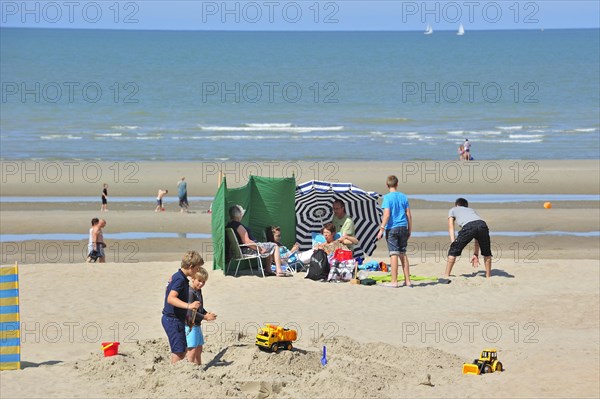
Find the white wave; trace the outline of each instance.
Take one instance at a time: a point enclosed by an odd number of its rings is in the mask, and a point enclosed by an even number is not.
[[[343,126],[331,126],[323,127],[319,126],[311,127],[305,127],[285,126],[277,127],[273,126],[269,127],[253,127],[247,126],[243,127],[225,126],[200,126],[201,130],[208,131],[240,132],[252,132],[256,131],[277,132],[302,133],[307,133],[317,131],[339,131],[343,129]]]
[[[276,127],[274,128],[288,127],[292,127],[292,123],[245,123],[247,124],[243,124],[248,127],[265,128]]]
[[[114,126],[111,126],[111,129],[120,130],[136,130],[140,128],[139,126],[133,125],[118,125]]]
[[[498,126],[497,129],[506,130],[511,130],[509,131],[516,130],[522,130],[523,128],[523,126]]]
[[[503,133],[499,131],[490,130],[486,130],[488,131],[471,131],[467,133],[470,135],[500,135]]]
[[[528,140],[516,139],[507,139],[505,140],[490,140],[490,142],[507,143],[538,143],[544,141],[541,139]]]
[[[346,141],[354,139],[366,139],[370,137],[366,136],[351,136],[351,137],[344,135],[325,135],[305,137],[290,137],[287,135],[211,135],[209,136],[195,136],[181,137],[177,136],[171,137],[171,139],[178,140],[194,140],[223,141],[239,140],[254,141],[259,141],[263,140],[267,141],[278,140],[293,140],[297,141],[302,140],[304,141],[309,140],[313,141],[330,140],[341,140]]]
[[[137,140],[159,140],[163,138],[160,134],[159,136],[138,136],[134,138]]]
[[[105,137],[118,137],[122,136],[122,133],[100,133],[96,135],[98,136]]]
[[[537,129],[532,129],[534,130],[529,130],[526,132],[531,133],[545,133],[545,130]]]
[[[50,140],[65,139],[78,140],[83,138],[80,136],[75,136],[68,134],[52,134],[50,135],[44,135],[40,136],[40,139],[45,140]]]
[[[510,140],[511,139],[535,139],[542,138],[545,136],[543,135],[536,134],[532,135],[526,135],[516,134],[513,134],[509,135]]]
[[[409,135],[402,137],[409,140],[417,140],[422,141],[426,138],[421,136],[417,134],[418,135]]]
[[[579,129],[574,129],[574,131],[579,132],[593,132],[597,130],[596,128],[581,128]]]
[[[464,130],[457,130],[455,131],[447,131],[448,134],[455,135],[462,135],[464,134]]]
[[[288,136],[275,136],[253,135],[214,135],[210,136],[193,136],[187,137],[184,139],[201,140],[207,140],[216,141],[225,140],[223,141],[232,140],[251,140],[255,141],[260,140],[269,140],[288,139]]]

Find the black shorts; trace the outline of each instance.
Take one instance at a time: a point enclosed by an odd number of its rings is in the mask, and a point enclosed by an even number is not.
[[[463,226],[454,242],[451,245],[448,252],[448,256],[460,256],[464,248],[474,239],[478,241],[481,253],[484,256],[492,256],[490,239],[488,225],[482,220],[478,220],[476,221],[470,222]]]
[[[107,199],[104,197],[102,197],[101,200],[103,205],[106,205],[107,203]]]

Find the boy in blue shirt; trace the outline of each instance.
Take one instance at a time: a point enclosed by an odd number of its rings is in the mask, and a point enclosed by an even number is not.
[[[391,265],[391,282],[383,286],[394,288],[398,288],[398,258],[400,258],[404,274],[406,287],[413,287],[410,278],[408,258],[406,254],[407,243],[411,234],[412,226],[412,217],[408,200],[405,194],[397,191],[398,181],[397,176],[391,175],[387,178],[386,184],[389,190],[388,194],[384,195],[382,207],[383,211],[382,223],[380,227],[377,239],[381,239],[385,230]]]
[[[204,339],[200,325],[202,320],[211,321],[216,319],[217,315],[211,312],[207,312],[204,306],[204,301],[202,293],[202,289],[205,285],[208,278],[208,272],[201,266],[198,271],[192,278],[190,282],[189,297],[188,302],[192,303],[196,301],[200,302],[200,307],[196,313],[190,309],[187,313],[187,324],[185,329],[187,344],[187,358],[189,362],[199,365],[201,365],[201,356],[204,343]]]
[[[185,358],[187,346],[185,330],[185,322],[188,309],[198,310],[201,302],[197,301],[188,304],[189,290],[189,286],[188,277],[192,277],[204,263],[203,259],[197,251],[188,251],[183,257],[181,263],[181,267],[171,278],[166,289],[162,320],[161,321],[164,329],[167,334],[172,354],[171,358],[172,364]]]

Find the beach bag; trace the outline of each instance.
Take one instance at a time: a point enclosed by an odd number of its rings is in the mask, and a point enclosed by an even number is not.
[[[314,251],[311,257],[307,273],[305,278],[317,281],[327,279],[329,274],[330,268],[327,255],[323,250],[318,249]]]
[[[352,259],[353,259],[352,252],[352,251],[339,248],[337,249],[336,249],[332,258],[338,261],[346,261]]]
[[[88,255],[91,261],[96,262],[99,257],[100,257],[100,253],[96,250],[92,250]]]
[[[330,271],[328,277],[328,281],[345,282],[349,281],[353,278],[353,274],[356,264],[354,259],[345,261],[341,261],[333,260]]]

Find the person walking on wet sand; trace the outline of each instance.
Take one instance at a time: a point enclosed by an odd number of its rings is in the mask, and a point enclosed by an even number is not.
[[[101,208],[101,212],[104,211],[108,211],[107,204],[108,194],[107,192],[108,184],[104,183],[103,186],[102,194],[101,198],[102,204]]]
[[[178,194],[180,210],[181,213],[185,212],[189,212],[189,205],[187,197],[187,182],[185,182],[185,177],[182,177],[180,181],[179,181],[177,185],[178,189]]]
[[[101,263],[105,263],[106,259],[104,249],[106,245],[103,239],[103,233],[102,229],[106,226],[106,222],[104,219],[100,219],[94,218],[92,221],[92,227],[90,231],[89,250],[89,254],[87,259],[87,263],[98,260],[100,264]]]
[[[159,189],[158,192],[156,200],[157,200],[157,205],[155,209],[155,212],[159,212],[164,211],[163,203],[163,199],[166,194],[168,194],[168,190],[165,190]]]

